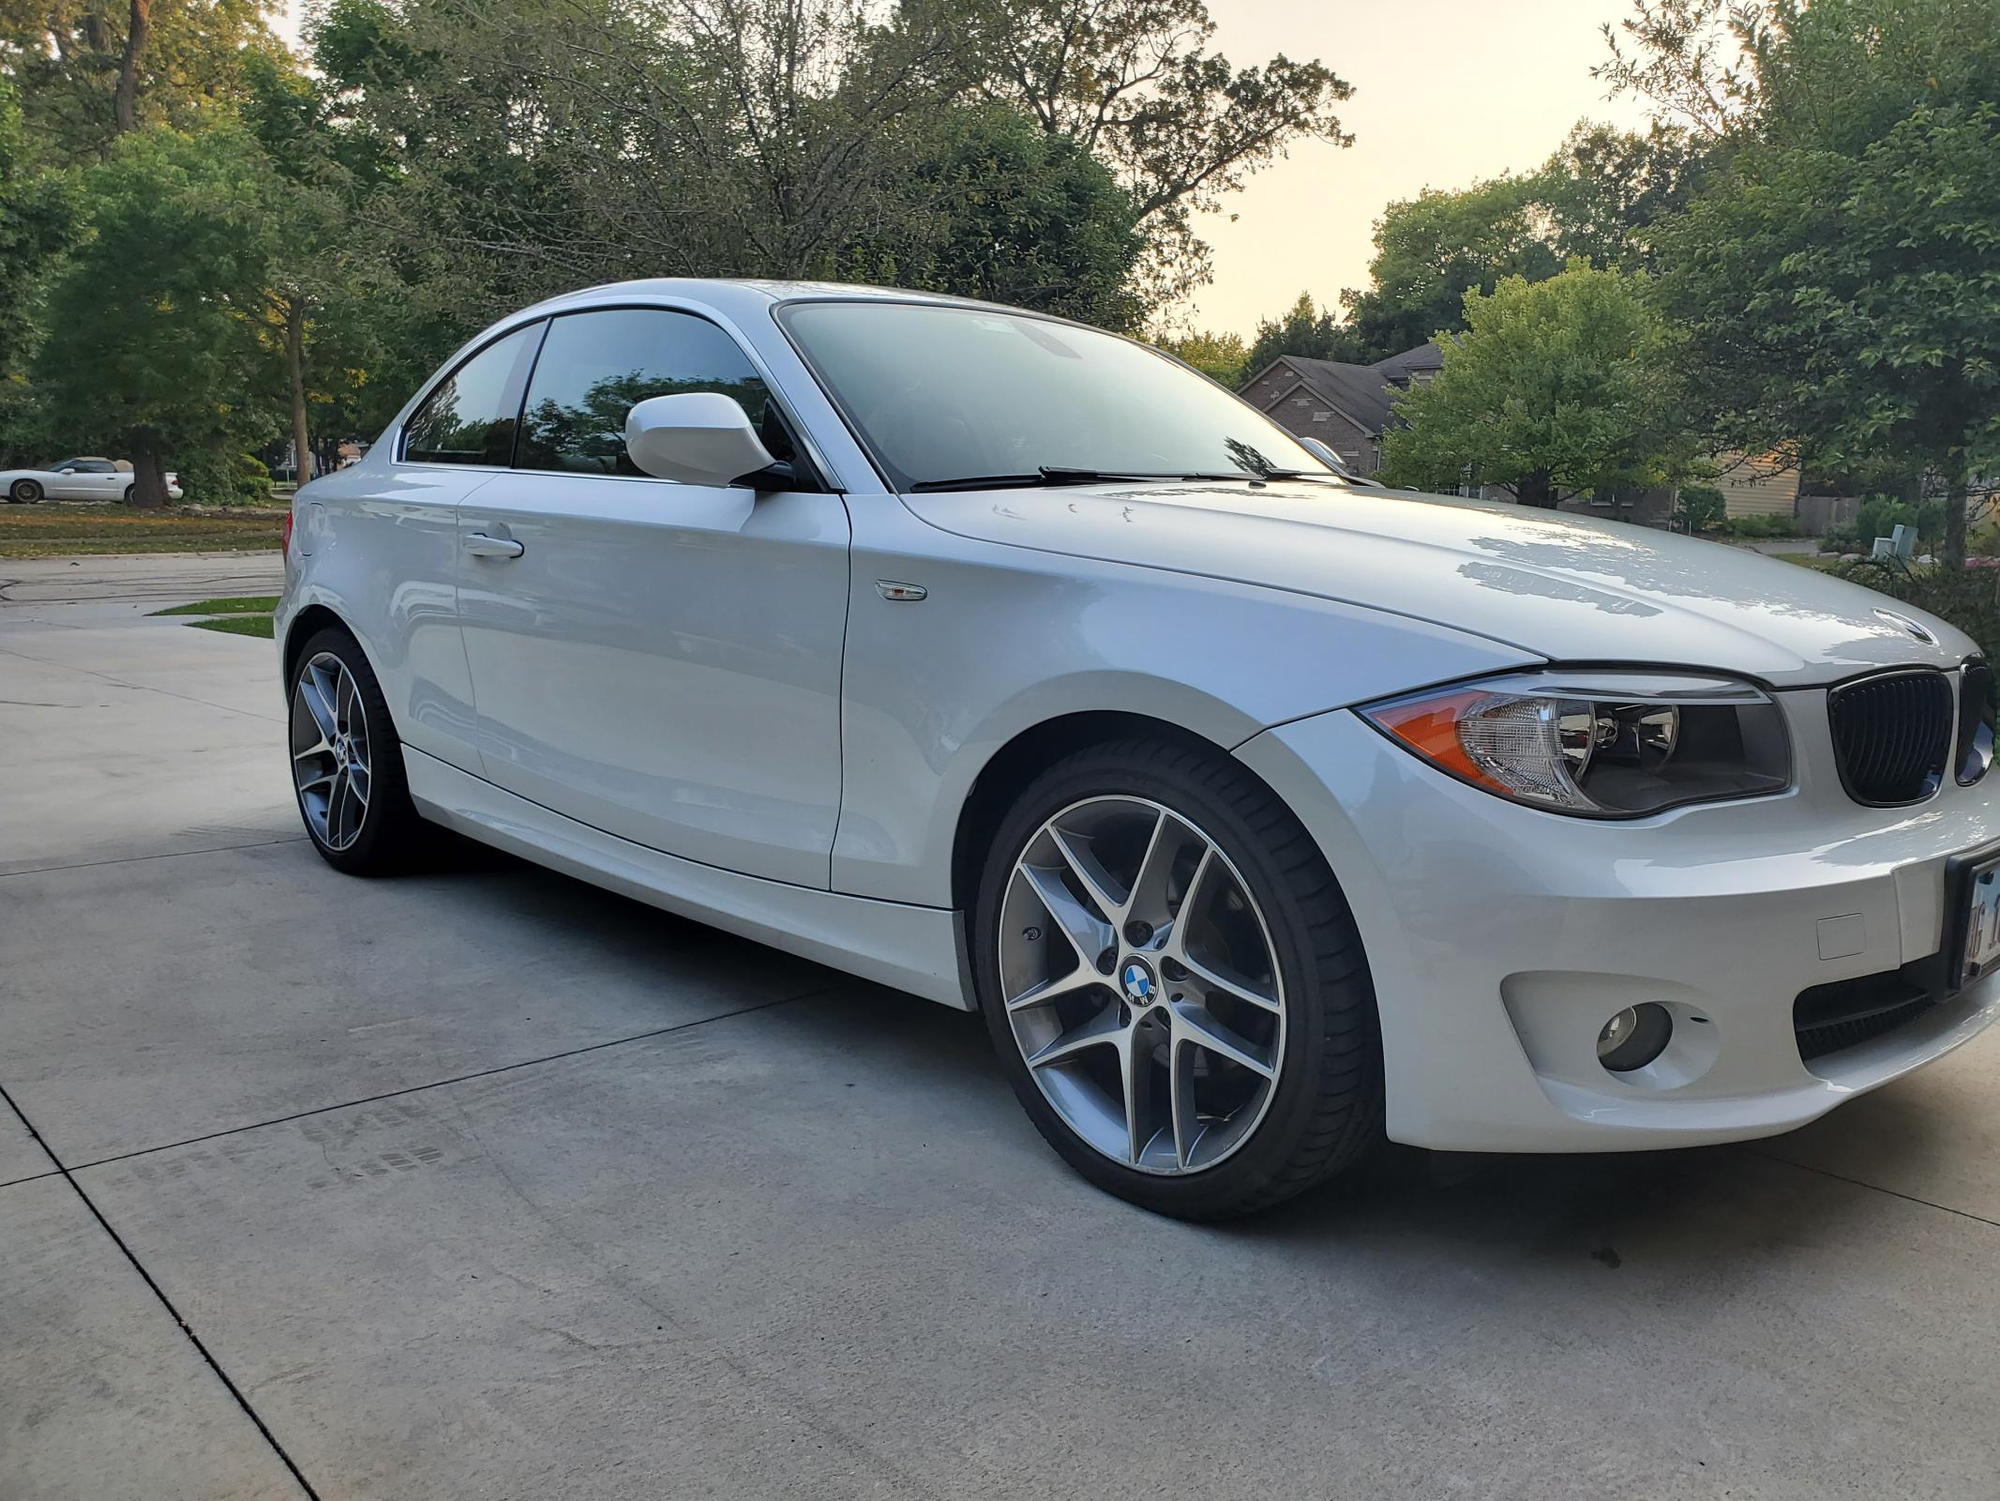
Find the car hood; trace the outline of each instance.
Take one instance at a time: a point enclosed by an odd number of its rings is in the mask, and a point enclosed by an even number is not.
[[[952,534],[1074,556],[1140,565],[1282,589],[1399,613],[1480,635],[1557,660],[1685,665],[1746,675],[1780,686],[1810,686],[1883,665],[1952,665],[1975,649],[1969,638],[1931,615],[1840,579],[1744,550],[1610,520],[1494,503],[1313,483],[1190,482],[923,494],[903,498],[921,520]]]

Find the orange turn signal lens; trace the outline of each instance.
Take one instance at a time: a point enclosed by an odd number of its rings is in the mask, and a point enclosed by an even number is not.
[[[1466,781],[1506,796],[1513,796],[1513,789],[1477,764],[1467,752],[1459,734],[1459,724],[1480,707],[1493,701],[1495,695],[1476,688],[1369,710],[1367,718],[1417,754]]]

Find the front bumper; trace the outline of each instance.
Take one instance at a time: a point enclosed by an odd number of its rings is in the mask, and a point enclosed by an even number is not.
[[[1848,799],[1833,771],[1823,690],[1779,694],[1792,730],[1800,786],[1776,798],[1684,808],[1646,821],[1591,822],[1525,808],[1465,785],[1418,760],[1345,710],[1266,730],[1237,751],[1304,819],[1342,884],[1366,947],[1382,1019],[1389,1136],[1414,1145],[1461,1151],[1612,1151],[1710,1144],[1782,1133],[1948,1052],[2000,1017],[2000,975],[1982,981],[1870,1041],[1805,1061],[1794,1030],[1793,1003],[1809,987],[1901,969],[1940,952],[1948,929],[1946,864],[1954,855],[2000,841],[2000,772],[1971,789],[1950,783],[1930,802],[1909,809],[1864,809]],[[1675,1039],[1656,1065],[1619,1077],[1597,1064],[1595,1034],[1615,1011],[1650,1000],[1675,1016]]]

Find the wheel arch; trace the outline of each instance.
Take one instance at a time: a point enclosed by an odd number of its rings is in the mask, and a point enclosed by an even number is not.
[[[288,626],[283,649],[283,680],[286,692],[290,693],[299,658],[307,641],[321,629],[332,628],[340,631],[356,644],[379,681],[380,672],[360,637],[335,610],[322,603],[314,602],[306,605],[297,611]]]
[[[1229,747],[1177,724],[1142,713],[1113,710],[1089,710],[1063,714],[1021,730],[997,749],[976,774],[958,812],[951,857],[951,904],[956,911],[969,912],[976,897],[980,875],[993,835],[1020,792],[1045,770],[1071,754],[1095,745],[1146,735],[1196,746],[1219,755],[1231,755]],[[1245,765],[1242,770],[1279,796],[1258,774]]]

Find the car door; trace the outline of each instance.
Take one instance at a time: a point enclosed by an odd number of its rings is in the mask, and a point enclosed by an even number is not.
[[[334,475],[311,491],[308,532],[323,532],[331,547],[316,541],[313,577],[358,631],[405,746],[477,774],[480,769],[470,674],[458,625],[459,507],[467,496],[504,473],[511,460],[525,379],[543,329],[539,320],[492,338],[455,361],[422,397],[401,425],[394,448],[368,469]]]
[[[50,465],[48,471],[40,476],[45,496],[51,499],[72,499],[85,498],[84,483],[79,466],[86,462],[78,458],[64,458]]]
[[[77,482],[79,494],[87,498],[105,500],[120,500],[131,481],[130,474],[118,470],[115,464],[109,460],[90,459],[80,462],[76,476],[71,477]]]
[[[721,391],[738,399],[774,442],[784,420],[749,359],[726,331],[693,313],[644,308],[587,310],[552,318],[529,383],[513,471],[478,489],[461,509],[460,622],[477,705],[478,747],[489,780],[569,817],[637,843],[719,867],[801,885],[826,888],[840,792],[840,673],[848,584],[848,515],[839,494],[685,485],[642,475],[623,446],[624,416],[638,400],[678,392]]]

